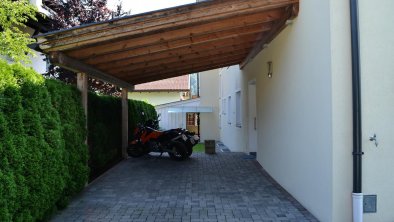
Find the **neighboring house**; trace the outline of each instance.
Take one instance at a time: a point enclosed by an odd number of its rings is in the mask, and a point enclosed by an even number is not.
[[[30,19],[27,21],[26,26],[22,31],[26,32],[27,33],[31,36],[37,35],[41,33],[45,33],[49,31],[50,31],[50,27],[48,15],[50,14],[43,4],[41,0],[30,0],[30,4],[34,5],[37,8],[38,12],[36,15],[37,21]],[[47,72],[47,70],[48,64],[46,60],[46,56],[42,53],[37,51],[33,51],[35,52],[35,56],[31,57],[32,62],[29,66],[33,68],[36,72],[42,74]]]
[[[135,86],[135,90],[129,93],[129,98],[137,100],[145,101],[153,105],[157,105],[174,102],[185,100],[190,98],[190,78],[188,74],[183,76],[177,77],[158,81],[137,85]]]
[[[42,33],[45,33],[49,31],[49,20],[47,16],[50,13],[45,9],[43,7],[42,0],[30,0],[30,4],[31,4],[37,8],[36,18],[37,20],[36,21],[32,19],[28,19],[26,23],[25,22],[26,27],[20,29],[22,31],[32,36]],[[31,57],[31,62],[28,66],[33,68],[36,72],[42,74],[46,72],[47,72],[47,67],[46,56],[40,52],[36,51],[33,48],[33,51],[35,55]],[[34,44],[30,47],[35,48]]]
[[[300,12],[298,17],[282,32],[242,70],[237,66],[221,69],[220,76],[221,122],[220,138],[232,151],[257,152],[257,159],[264,169],[304,206],[321,221],[352,221],[353,152],[352,91],[352,65],[350,16],[349,1],[337,0],[323,1],[305,0],[300,2]],[[394,221],[394,178],[392,174],[394,167],[394,30],[390,28],[394,22],[394,0],[374,1],[360,0],[359,11],[360,25],[362,133],[363,159],[362,187],[365,195],[377,195],[377,205],[374,206],[375,196],[364,196],[364,212],[364,221]],[[368,139],[376,134],[378,145]]]
[[[185,128],[190,131],[199,134],[202,142],[205,140],[219,140],[219,108],[218,104],[219,98],[219,89],[218,85],[219,77],[219,70],[211,70],[213,71],[208,71],[197,74],[199,90],[198,88],[195,93],[192,93],[192,99],[188,100],[157,105],[156,108],[157,112],[161,115],[160,127],[164,129],[179,128]],[[196,93],[198,96],[194,96]]]

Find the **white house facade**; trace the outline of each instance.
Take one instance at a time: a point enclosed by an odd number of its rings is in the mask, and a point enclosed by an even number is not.
[[[42,74],[47,72],[47,64],[45,55],[43,53],[33,50],[34,55],[30,56],[31,63],[25,65],[34,69],[37,73]],[[22,32],[26,33],[31,36],[37,35],[38,34],[43,32],[41,31],[47,31],[47,27],[46,27],[42,24],[40,24],[40,21],[33,21],[32,19],[28,19],[25,24],[26,26],[20,28]],[[38,20],[44,20],[44,16],[50,15],[49,14],[49,12],[45,9],[43,7],[42,0],[32,0],[28,1],[37,9],[39,15],[45,15],[39,17]],[[7,58],[4,58],[9,62],[11,62],[11,60]],[[41,30],[44,29],[46,30]]]
[[[40,24],[41,20],[43,20],[50,14],[46,8],[45,10],[42,0],[30,0],[29,2],[35,7],[40,15],[38,19],[38,21],[34,21],[30,20],[27,23],[25,28],[22,28],[22,31],[29,34],[31,36],[33,36],[41,33],[44,31],[48,31],[48,29],[44,24]],[[43,53],[33,50],[35,56],[31,56],[31,63],[26,65],[34,69],[37,73],[42,74],[46,73],[47,71],[48,65],[46,60],[46,56]]]
[[[144,101],[151,104],[155,106],[158,105],[176,102],[186,100],[190,98],[190,75],[181,76],[162,80],[137,85],[133,87],[135,91],[129,92],[129,97],[136,100]]]
[[[163,104],[155,106],[157,113],[160,114],[160,126],[162,129],[183,128],[193,131],[199,134],[201,138],[201,141],[210,140],[220,140],[219,127],[219,107],[218,103],[219,97],[219,70],[213,70],[199,73],[199,84],[200,92],[198,98],[187,100]]]
[[[359,1],[359,13],[361,68],[362,145],[363,149],[362,182],[364,200],[371,200],[364,203],[364,214],[353,216],[352,201],[353,175],[353,133],[351,21],[349,1],[337,0],[324,1],[304,0],[300,2],[300,14],[294,21],[288,22],[288,27],[283,31],[250,63],[242,70],[237,66],[220,69],[220,140],[233,151],[250,152],[257,152],[257,159],[264,169],[304,206],[321,221],[363,221],[379,221],[386,222],[394,220],[394,191],[394,177],[390,174],[394,167],[394,52],[394,29],[389,28],[394,21],[394,1],[384,0],[378,2],[363,0]],[[378,145],[369,139],[376,134]]]

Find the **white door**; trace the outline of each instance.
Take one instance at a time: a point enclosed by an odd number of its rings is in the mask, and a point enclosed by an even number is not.
[[[251,81],[248,86],[248,108],[249,112],[248,119],[248,152],[257,152],[257,116],[256,95],[256,81]]]

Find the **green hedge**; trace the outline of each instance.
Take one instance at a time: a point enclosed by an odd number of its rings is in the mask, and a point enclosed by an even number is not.
[[[67,167],[67,184],[63,194],[63,199],[58,204],[61,208],[65,207],[70,197],[71,197],[83,189],[88,179],[89,169],[87,164],[89,155],[87,147],[85,143],[86,137],[85,114],[81,102],[81,96],[80,92],[76,87],[68,85],[56,80],[46,80],[46,86],[51,95],[53,108],[55,107],[59,114],[63,137],[64,138],[66,154],[64,157],[65,164]]]
[[[129,129],[130,139],[132,139],[132,133],[136,127],[138,123],[143,123],[148,120],[152,119],[153,120],[157,119],[157,113],[154,107],[154,106],[142,101],[133,100],[129,100]]]
[[[63,207],[71,196],[80,191],[86,182],[88,173],[87,163],[87,149],[84,143],[85,135],[83,113],[80,103],[79,93],[75,89],[53,81],[46,81],[31,69],[18,65],[10,65],[0,59],[0,191],[0,221],[32,221],[43,220],[57,207]]]
[[[89,93],[89,102],[88,123],[90,154],[85,143],[86,134],[84,113],[81,103],[80,93],[76,88],[54,80],[46,80],[32,70],[16,64],[11,65],[0,59],[0,221],[42,221],[47,219],[56,208],[62,208],[66,206],[70,198],[83,189],[89,177],[88,157],[89,157],[90,175],[97,175],[121,159],[121,102],[120,98],[101,96]],[[130,100],[129,126],[132,133],[137,123],[157,116],[154,107],[143,102]],[[141,116],[141,112],[145,112],[145,116]]]
[[[94,179],[115,164],[121,160],[122,135],[121,126],[122,116],[121,109],[122,111],[121,98],[106,96],[100,96],[96,94],[90,93],[88,100],[88,124],[90,157],[89,164],[91,171],[90,176],[90,180]],[[156,118],[156,112],[153,106],[144,102],[139,101],[129,100],[129,131],[131,136],[137,123],[143,122],[145,119]],[[141,115],[143,111],[145,115]]]
[[[91,171],[90,176],[90,180],[94,179],[103,172],[121,159],[121,147],[122,143],[121,124],[121,100],[117,98],[108,96],[100,96],[89,92],[88,103],[88,141],[90,152],[90,157],[89,164]]]

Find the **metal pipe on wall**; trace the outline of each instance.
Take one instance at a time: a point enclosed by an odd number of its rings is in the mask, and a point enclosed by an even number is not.
[[[362,130],[361,107],[361,89],[360,66],[359,29],[358,4],[358,0],[350,0],[351,33],[352,66],[352,85],[353,107],[353,196],[353,222],[363,222],[363,205],[362,182],[362,157],[364,153],[362,151]]]

